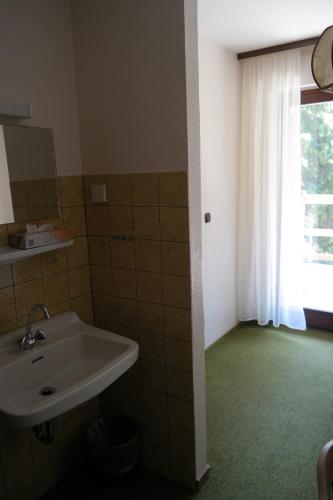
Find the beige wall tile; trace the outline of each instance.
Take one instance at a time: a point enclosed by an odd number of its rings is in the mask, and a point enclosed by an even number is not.
[[[133,206],[159,206],[158,179],[158,175],[150,173],[151,174],[132,174],[132,200]]]
[[[121,382],[118,378],[118,380],[112,384],[104,391],[100,395],[100,412],[103,416],[107,416],[122,412],[121,397]]]
[[[41,179],[34,179],[36,180],[31,180],[27,182],[28,187],[27,188],[28,198],[30,207],[42,207],[46,206],[46,201],[44,191],[43,180]]]
[[[48,179],[44,179],[43,181],[45,197],[47,206],[52,207],[56,210],[58,215],[59,215],[59,209],[61,205],[61,196],[59,184],[59,178],[53,178]]]
[[[139,345],[140,343],[140,332],[137,328],[133,328],[113,323],[104,323],[104,326],[101,327],[110,331],[131,339],[136,341]]]
[[[89,266],[85,266],[69,270],[69,282],[70,298],[74,298],[82,295],[89,294],[91,291],[90,273]]]
[[[112,271],[112,277],[114,294],[119,297],[122,297],[136,299],[137,295],[136,284],[136,276],[134,270],[123,269],[113,268]]]
[[[164,332],[166,336],[180,339],[181,340],[189,341],[191,338],[191,311],[186,309],[181,309],[165,306],[164,307]]]
[[[50,212],[49,207],[44,206],[46,207],[31,207],[29,208],[30,220],[38,222],[39,219],[43,219],[43,220],[50,217]],[[51,210],[52,216],[54,215],[53,210]]]
[[[137,290],[138,298],[143,301],[157,303],[162,304],[162,275],[158,273],[153,273],[141,271],[137,271]]]
[[[162,272],[166,274],[172,274],[176,275],[189,276],[190,273],[189,247],[188,243],[170,242],[163,241],[161,244],[162,250]]]
[[[91,201],[91,186],[94,185],[105,185],[106,187],[107,180],[107,176],[103,175],[85,175],[87,176],[83,176],[84,194],[84,198],[86,206],[87,205],[96,204]],[[105,203],[97,203],[97,205],[100,205]]]
[[[81,207],[65,207],[63,210],[64,218],[64,222],[65,226],[68,226],[71,232],[72,237],[76,237],[85,235],[86,231],[86,227],[85,208],[80,206]]]
[[[148,240],[140,240],[136,239],[135,242],[135,257],[136,269],[144,271],[161,272],[161,248],[160,241]]]
[[[12,320],[4,323],[0,323],[0,335],[3,334],[7,333],[18,328],[17,322],[16,320]],[[0,314],[1,316],[1,311]],[[1,308],[1,304],[0,306]]]
[[[54,304],[60,303],[69,298],[69,293],[68,276],[67,272],[63,272],[48,276],[43,277],[43,282],[45,298],[45,304],[48,306]]]
[[[100,266],[94,266],[90,266],[91,274],[92,289],[94,293],[101,294],[111,294],[113,289],[112,284],[112,273],[110,267]]]
[[[92,321],[93,317],[92,301],[92,297],[89,293],[89,295],[86,295],[79,297],[70,300],[70,309],[77,313],[81,320],[85,322],[89,322]]]
[[[83,193],[83,184],[81,176],[68,176],[64,177],[60,177],[61,190],[62,200],[62,207],[77,206],[81,206],[84,204]]]
[[[181,456],[186,458],[193,459],[195,455],[194,433],[193,433],[177,427],[170,425],[169,428],[169,439],[170,449]]]
[[[8,246],[8,238],[7,225],[0,225],[0,248],[7,246]]]
[[[163,301],[165,305],[174,306],[189,309],[191,306],[191,298],[190,279],[186,277],[166,275],[163,275]]]
[[[41,255],[41,261],[42,271],[43,275],[48,275],[57,273],[63,271],[67,270],[67,254],[66,249],[61,249],[50,252],[47,252]]]
[[[169,423],[175,425],[188,431],[193,432],[194,430],[194,411],[193,404],[191,403],[170,397],[168,397],[168,411]]]
[[[89,258],[90,264],[104,266],[109,266],[111,261],[110,251],[109,238],[100,236],[89,236],[88,238]]]
[[[186,277],[180,276],[172,276],[167,274],[163,274],[163,300],[164,304],[170,306],[181,307],[188,310],[191,306],[191,292],[190,279]]]
[[[143,401],[144,389],[133,384],[121,383],[121,393],[122,405],[125,410],[129,414],[134,417],[141,417],[143,414]]]
[[[197,488],[195,468],[195,462],[184,457],[178,455],[170,451],[170,455],[169,457],[170,461],[170,465],[169,474],[176,482],[180,482],[181,484],[186,485],[190,488],[195,490]]]
[[[38,279],[30,281],[15,285],[14,289],[15,291],[16,303],[17,317],[23,316],[29,313],[33,305],[44,302],[44,297],[43,284],[41,279]],[[64,300],[63,296],[58,302],[60,302]]]
[[[27,321],[28,317],[28,314],[27,314],[23,316],[19,316],[17,319],[18,327],[26,326]],[[43,311],[39,310],[35,312],[32,319],[33,323],[41,320],[44,319]]]
[[[131,195],[131,176],[128,174],[116,174],[112,175],[107,175],[107,183],[108,203],[111,205],[120,205],[124,206],[126,205],[130,206],[132,202]]]
[[[29,429],[26,428],[22,429],[11,427],[1,426],[0,431],[0,442],[2,458],[7,459],[8,456],[17,454],[22,453],[30,450],[30,438]]]
[[[143,360],[145,360],[161,364],[165,364],[165,344],[164,337],[160,335],[153,334],[142,331],[140,335],[140,353]]]
[[[191,373],[185,372],[171,368],[167,368],[167,391],[169,396],[189,402],[193,402],[193,378]]]
[[[81,428],[83,432],[86,432],[90,426],[100,415],[100,404],[99,397],[96,397],[82,404],[79,409],[81,424]]]
[[[160,207],[161,240],[171,241],[188,242],[189,240],[188,213],[188,208],[182,208],[164,207]]]
[[[145,239],[160,240],[160,230],[159,209],[156,207],[133,207],[134,228],[134,232],[135,238],[141,239]]]
[[[145,388],[153,390],[162,393],[166,393],[166,375],[165,366],[153,362],[141,361],[141,375],[142,381],[141,379],[142,384]]]
[[[51,316],[59,314],[66,312],[70,310],[70,304],[69,300],[66,300],[66,301],[56,304],[50,306],[48,309]]]
[[[5,487],[7,498],[19,499],[30,498],[26,495],[34,491],[34,477],[32,453],[30,447],[20,453],[8,455],[3,462],[3,468]]]
[[[149,417],[154,418],[163,421],[168,421],[167,410],[167,399],[166,395],[150,390],[144,389],[142,394],[143,400],[143,415]]]
[[[138,328],[138,320],[137,301],[128,299],[121,298],[115,297],[115,323],[124,326],[132,328]]]
[[[0,323],[4,323],[16,319],[14,288],[12,287],[8,287],[0,289]]]
[[[88,241],[86,236],[81,236],[83,237],[75,238],[72,246],[66,249],[67,253],[68,268],[73,268],[78,267],[89,264]]]
[[[192,346],[190,342],[184,342],[177,339],[170,338],[166,337],[166,358],[167,366],[182,370],[192,372]]]
[[[158,474],[162,474],[168,477],[169,471],[169,454],[167,450],[162,448],[159,446],[155,446],[151,444],[144,443],[142,449],[142,458],[145,465],[148,469]]]
[[[159,173],[159,185],[160,205],[163,206],[183,206],[183,207],[188,205],[187,172],[169,172],[165,173]]]
[[[133,221],[132,208],[128,206],[109,206],[109,231],[111,236],[132,236],[133,232]]]
[[[0,268],[0,288],[11,286],[13,283],[12,269],[11,265],[1,265]]]
[[[163,306],[157,304],[142,302],[138,302],[139,322],[139,328],[145,331],[158,334],[163,334]]]
[[[122,379],[125,383],[129,383],[138,385],[142,385],[141,367],[141,363],[138,359],[132,366],[132,367],[123,374]],[[136,341],[138,340],[136,339],[132,339]]]
[[[107,206],[98,206],[93,205],[93,206],[86,206],[87,228],[87,233],[90,235],[94,235],[107,236],[109,228],[108,223],[108,210]]]
[[[26,207],[29,205],[28,194],[28,186],[26,181],[11,181],[10,184],[11,193],[12,197],[12,202],[14,207]]]
[[[168,425],[166,422],[162,422],[158,420],[153,419],[146,417],[141,420],[141,429],[142,435],[144,442],[161,446],[167,448],[168,446]]]
[[[30,216],[30,209],[27,207],[19,207],[15,208],[14,206],[14,218],[16,222],[23,222],[29,220]]]
[[[42,277],[40,276],[42,275],[41,262],[41,255],[36,255],[36,256],[17,262],[13,266],[13,273],[14,283],[19,283]]]
[[[96,293],[93,295],[94,313],[96,321],[109,322],[110,324],[114,320],[115,312],[115,301],[113,296]]]
[[[135,269],[134,245],[134,241],[126,241],[110,240],[111,248],[111,258],[112,266],[114,267],[128,269]]]
[[[13,223],[8,225],[7,226],[7,231],[8,235],[10,234],[14,234],[20,232],[24,232],[26,228],[26,225],[22,223]]]

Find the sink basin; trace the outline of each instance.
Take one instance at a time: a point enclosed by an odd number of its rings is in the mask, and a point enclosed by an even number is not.
[[[0,337],[0,417],[4,423],[17,427],[29,427],[42,423],[67,411],[97,395],[117,379],[133,365],[138,356],[138,344],[130,339],[83,323],[74,312],[67,312],[50,319],[37,322],[33,325],[34,329],[41,328],[47,332],[47,339],[35,344],[34,348],[28,351],[21,350],[18,342],[25,335],[25,327]]]

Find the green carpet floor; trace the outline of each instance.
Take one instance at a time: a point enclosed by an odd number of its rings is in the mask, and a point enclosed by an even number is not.
[[[333,437],[333,333],[315,331],[304,333],[296,333],[253,326],[242,327],[226,336],[208,350],[206,356],[207,390],[208,460],[211,466],[210,477],[198,493],[150,474],[140,475],[127,486],[116,489],[114,485],[97,483],[90,471],[80,474],[79,478],[69,478],[44,497],[48,500],[79,498],[83,500],[222,500],[317,500],[316,459],[322,446]]]
[[[249,500],[317,500],[316,475],[316,460],[321,447],[333,437],[333,333],[310,331],[306,333],[297,333],[253,326],[242,326],[236,331],[226,336],[208,350],[206,357],[207,387],[208,460],[211,466],[211,477],[194,499]]]

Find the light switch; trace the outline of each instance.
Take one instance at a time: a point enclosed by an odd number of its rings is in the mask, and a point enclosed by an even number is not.
[[[106,184],[100,184],[98,185],[91,185],[90,190],[91,188],[91,202],[96,203],[103,203],[107,202]]]

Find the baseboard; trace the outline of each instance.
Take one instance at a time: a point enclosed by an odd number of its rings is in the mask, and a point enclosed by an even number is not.
[[[210,472],[210,467],[211,466],[207,465],[206,469],[202,475],[200,479],[196,480],[196,489],[199,491],[204,483],[208,480]]]

